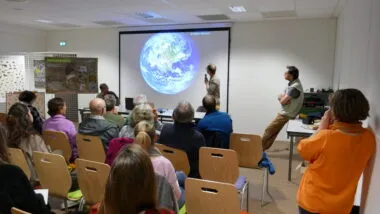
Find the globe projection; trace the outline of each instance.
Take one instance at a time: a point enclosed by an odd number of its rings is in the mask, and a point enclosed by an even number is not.
[[[193,39],[184,33],[179,33],[157,33],[150,37],[145,43],[140,55],[140,67],[142,76],[147,84],[154,90],[160,93],[167,94],[177,94],[187,89],[191,85],[193,80],[196,76],[198,71],[199,57]]]

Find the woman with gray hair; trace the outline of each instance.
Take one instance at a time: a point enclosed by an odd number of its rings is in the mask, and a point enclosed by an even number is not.
[[[119,137],[130,138],[135,139],[134,130],[135,127],[139,122],[144,120],[150,122],[153,126],[154,122],[154,118],[153,109],[150,104],[141,104],[137,106],[132,110],[129,120],[129,124],[125,125],[121,130],[119,134]]]

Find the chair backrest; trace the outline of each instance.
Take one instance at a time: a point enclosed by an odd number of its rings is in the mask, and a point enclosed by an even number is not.
[[[82,193],[84,197],[86,204],[92,205],[97,203],[103,200],[105,192],[105,188],[106,184],[110,171],[110,166],[106,164],[82,159],[76,159],[75,164],[76,162],[76,167],[78,179],[79,186]]]
[[[76,139],[79,157],[82,159],[93,161],[97,162],[104,163],[106,157],[103,145],[101,140],[100,137],[87,135],[77,134]]]
[[[42,136],[45,143],[50,146],[50,147],[52,151],[56,150],[60,150],[63,152],[63,156],[65,159],[67,163],[69,163],[72,153],[72,149],[70,145],[69,140],[67,136],[64,132],[60,132],[51,130],[45,130],[47,131],[43,131]]]
[[[155,143],[156,147],[159,149],[163,156],[164,156],[171,161],[172,164],[176,171],[183,171],[187,176],[190,172],[190,167],[188,157],[186,153],[184,151],[177,149],[161,144]]]
[[[20,167],[30,181],[31,176],[31,172],[26,160],[24,154],[21,149],[13,148],[8,148],[8,152],[10,157],[10,163],[19,167]]]
[[[0,124],[6,125],[6,114],[4,113],[0,113]]]
[[[199,167],[199,171],[202,178],[208,180],[214,181],[223,182],[234,184],[236,181],[239,175],[238,161],[236,152],[232,150],[212,148],[206,147],[201,147],[199,152],[200,154]]]
[[[258,168],[258,164],[261,159],[262,159],[262,153],[263,151],[262,146],[261,137],[257,135],[243,134],[233,133],[230,138],[230,149],[231,149],[237,152],[239,161],[239,166],[241,167],[254,168]]]
[[[31,213],[23,211],[23,210],[18,209],[14,207],[12,207],[11,212],[13,214],[31,214]]]
[[[47,153],[37,152],[33,152],[33,163],[34,161],[36,171],[39,177],[41,186],[45,189],[49,189],[49,194],[61,198],[66,198],[69,191],[71,187],[72,183],[71,177],[69,172],[64,158],[60,155]]]
[[[240,214],[240,208],[239,204],[238,193],[234,185],[231,184],[190,178],[187,178],[185,183],[186,189],[186,208],[187,214]]]

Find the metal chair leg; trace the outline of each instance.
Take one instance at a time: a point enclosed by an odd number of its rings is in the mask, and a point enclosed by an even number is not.
[[[248,214],[249,212],[249,183],[247,180],[247,190],[246,188],[247,194],[247,198],[246,202],[247,204],[246,203],[247,210],[246,210]]]
[[[78,210],[80,211],[84,211],[83,210],[85,204],[85,200],[83,196],[80,201]]]
[[[262,208],[265,204],[265,200],[264,202],[265,196],[265,191],[266,185],[265,187],[266,183],[265,185],[266,181],[266,173],[267,169],[265,168],[264,167],[263,176],[262,188],[261,201],[261,206]]]
[[[65,213],[68,214],[68,206],[67,199],[64,199],[64,201]]]
[[[270,198],[273,203],[274,199],[270,192],[269,191],[269,171],[267,168],[266,173],[266,192],[267,194]]]

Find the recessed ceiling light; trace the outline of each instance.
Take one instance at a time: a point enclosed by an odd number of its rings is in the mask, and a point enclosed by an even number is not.
[[[23,11],[25,9],[21,8],[13,8],[14,11]]]
[[[18,3],[27,2],[27,0],[5,0],[8,2],[14,2]]]
[[[46,23],[53,23],[53,21],[43,19],[39,19],[34,21],[37,21],[35,22]]]
[[[246,8],[243,6],[230,6],[229,9],[233,12],[238,13],[242,13],[247,12]]]

